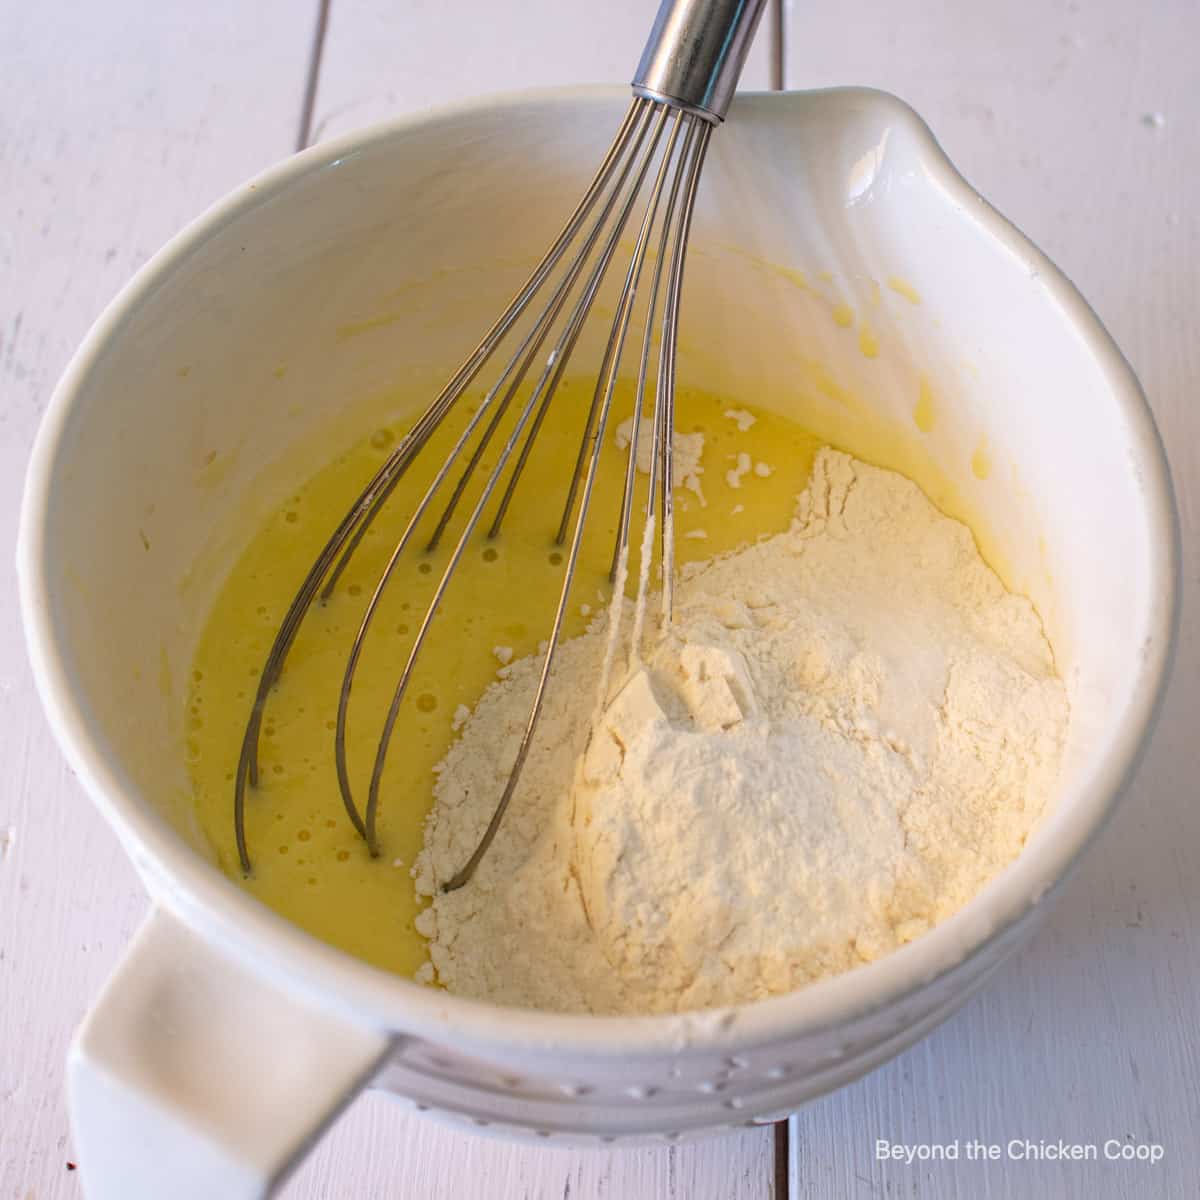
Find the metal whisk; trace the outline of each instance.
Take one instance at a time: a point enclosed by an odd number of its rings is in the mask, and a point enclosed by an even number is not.
[[[656,245],[646,306],[631,437],[611,573],[621,592],[627,559],[639,436],[656,320],[661,320],[652,417],[650,468],[644,515],[644,562],[660,519],[663,618],[671,619],[673,569],[672,450],[676,340],[685,256],[697,188],[711,132],[727,111],[766,0],[663,0],[634,78],[632,103],[596,174],[554,243],[507,308],[381,467],[333,532],[286,611],[261,674],[235,774],[234,825],[242,870],[252,870],[245,832],[246,789],[258,786],[258,751],[265,705],[306,614],[317,599],[329,598],[355,551],[407,470],[525,313],[533,318],[435,474],[395,545],[362,617],[342,680],[334,739],[338,781],[347,815],[373,855],[379,854],[377,823],[382,778],[397,720],[418,657],[451,578],[506,472],[507,476],[485,536],[497,537],[536,438],[627,227],[638,229],[605,348],[556,537],[558,545],[569,544],[559,598],[534,700],[508,780],[477,849],[443,889],[450,892],[468,881],[494,838],[519,779],[536,727],[566,613],[622,355],[652,243]],[[413,533],[458,464],[466,460],[426,549],[436,547],[512,402],[533,368],[536,375],[432,595],[393,695],[376,749],[365,809],[359,810],[347,769],[346,728],[352,687],[372,618]]]

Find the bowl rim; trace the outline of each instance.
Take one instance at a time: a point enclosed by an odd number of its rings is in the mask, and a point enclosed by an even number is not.
[[[1151,571],[1160,584],[1151,612],[1152,636],[1130,694],[1128,719],[1102,754],[1074,803],[1073,822],[1053,844],[1029,847],[965,907],[919,939],[871,963],[780,996],[707,1012],[651,1016],[572,1015],[513,1008],[432,989],[365,963],[309,934],[271,910],[194,852],[152,806],[94,733],[59,643],[47,567],[50,486],[75,403],[96,363],[131,312],[148,301],[162,280],[219,229],[279,195],[294,183],[349,156],[441,122],[520,108],[549,109],[613,102],[628,91],[615,87],[553,88],[485,96],[398,117],[318,144],[269,168],[235,189],[190,223],[143,266],[97,319],[62,375],[44,414],[29,461],[19,522],[17,565],[21,614],[35,683],[55,738],[89,795],[117,834],[155,899],[246,967],[368,1024],[480,1048],[587,1057],[680,1055],[689,1047],[727,1051],[809,1036],[877,1011],[925,988],[998,940],[1066,877],[1107,821],[1143,755],[1166,689],[1179,621],[1180,532],[1165,451],[1139,381],[1099,319],[1065,275],[964,180],[915,111],[892,94],[859,87],[742,95],[735,106],[798,110],[815,104],[872,106],[882,121],[903,126],[931,179],[984,225],[987,233],[1040,273],[1040,282],[1091,349],[1128,421],[1149,526]]]

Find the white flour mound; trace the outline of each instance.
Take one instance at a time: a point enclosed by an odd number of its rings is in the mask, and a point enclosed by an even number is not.
[[[439,980],[456,993],[547,1010],[604,1013],[668,1012],[741,1002],[776,994],[877,958],[952,914],[1016,856],[1053,792],[1068,718],[1068,703],[1037,616],[1027,600],[1009,594],[981,559],[966,527],[941,515],[911,481],[824,449],[788,532],[682,573],[673,629],[618,676],[594,729],[589,693],[600,673],[606,635],[602,623],[561,647],[535,741],[507,816],[471,883],[448,896],[437,891],[473,851],[508,776],[540,668],[540,658],[521,659],[485,694],[439,769],[435,804],[414,874],[432,903],[419,919]]]

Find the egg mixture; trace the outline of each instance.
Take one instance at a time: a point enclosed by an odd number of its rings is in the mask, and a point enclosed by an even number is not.
[[[392,547],[457,430],[453,423],[425,450],[365,539],[331,599],[310,611],[267,707],[260,752],[260,786],[247,792],[246,833],[254,870],[245,878],[239,866],[232,820],[234,768],[262,665],[294,592],[331,531],[407,428],[406,420],[378,427],[307,480],[256,532],[219,592],[196,652],[188,702],[188,752],[197,814],[222,870],[269,906],[314,935],[380,967],[411,977],[428,962],[428,943],[413,927],[421,907],[410,871],[422,845],[424,823],[433,803],[434,768],[455,741],[455,713],[475,704],[506,661],[533,653],[550,628],[566,551],[553,540],[579,446],[580,418],[591,398],[591,383],[567,380],[550,410],[499,539],[472,538],[419,659],[388,759],[378,822],[382,854],[373,860],[348,820],[337,785],[332,747],[338,694],[351,640]],[[703,434],[698,491],[676,487],[676,563],[704,560],[787,527],[820,443],[793,420],[689,388],[677,391],[677,431]],[[454,537],[431,555],[416,541],[404,557],[376,616],[354,687],[348,730],[348,761],[361,808],[382,719]],[[611,435],[632,411],[632,388],[617,390],[563,637],[580,633],[611,598],[608,574],[627,456]],[[410,396],[396,395],[389,411],[414,412]],[[485,472],[495,461],[494,450],[480,465]]]

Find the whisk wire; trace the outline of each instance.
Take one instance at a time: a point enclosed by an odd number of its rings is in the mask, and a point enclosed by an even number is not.
[[[674,428],[675,379],[679,310],[686,254],[698,185],[713,126],[706,122],[700,130],[695,154],[689,166],[681,218],[676,230],[666,304],[664,308],[657,390],[662,397],[664,434],[659,442],[663,458],[662,475],[662,499],[663,507],[661,561],[662,565],[662,619],[669,624],[673,616],[674,580],[674,535],[672,433]]]
[[[332,534],[303,580],[280,625],[263,666],[239,752],[234,789],[234,828],[240,866],[245,876],[253,873],[245,826],[245,795],[247,786],[259,786],[258,750],[266,701],[279,676],[302,623],[319,592],[327,599],[368,529],[413,460],[482,367],[562,257],[591,212],[622,158],[638,121],[654,104],[638,95],[630,105],[617,132],[580,201],[551,246],[497,320],[369,482]],[[366,839],[366,826],[352,805],[346,808],[357,832]]]
[[[643,113],[654,107],[653,103],[638,96],[631,104],[606,156],[579,204],[551,248],[503,313],[418,422],[405,443],[418,435],[422,447],[482,368],[558,263],[602,193]],[[361,524],[356,528],[321,593],[321,599],[328,599],[362,539],[398,484],[402,471],[393,475],[365,509]]]
[[[611,190],[607,200],[566,275],[556,288],[549,302],[539,315],[533,328],[521,344],[496,385],[489,394],[487,402],[508,376],[518,358],[529,347],[526,357],[503,402],[469,460],[426,548],[432,551],[437,545],[508,407],[559,314],[574,284],[577,280],[619,197],[640,150],[650,123],[653,108],[647,107],[644,120],[636,131],[632,152]],[[543,398],[543,406],[547,408],[556,389],[548,387]]]
[[[662,275],[667,258],[668,243],[682,175],[678,170],[673,177],[661,227],[643,334],[630,436],[630,444],[622,497],[622,505],[609,577],[615,583],[622,555],[627,554],[629,530],[638,460],[637,453],[641,429],[643,398],[646,393],[647,376]],[[654,443],[651,456],[652,469],[649,482],[646,515],[648,519],[652,516],[657,442]],[[688,160],[697,128],[697,122],[691,122],[681,153],[681,160]],[[656,388],[656,406],[659,392]]]
[[[394,692],[377,749],[370,784],[365,818],[368,846],[377,854],[376,826],[380,789],[388,752],[402,701],[434,617],[478,522],[516,446],[567,343],[573,342],[593,302],[635,204],[646,174],[653,161],[670,110],[660,106],[661,115],[650,136],[648,150],[637,166],[636,175],[600,258],[596,264],[560,343],[525,405],[484,487],[451,555],[416,635],[406,665]]]
[[[444,888],[448,892],[466,883],[491,844],[518,783],[538,723],[573,584],[624,350],[654,232],[658,233],[639,358],[632,431],[610,577],[623,593],[643,403],[658,311],[662,313],[653,417],[653,439],[642,558],[647,561],[652,543],[657,484],[662,487],[664,595],[668,592],[673,549],[670,524],[675,336],[683,262],[698,178],[712,125],[696,113],[661,100],[635,97],[599,169],[556,240],[499,318],[375,474],[329,538],[289,606],[266,659],[242,741],[235,780],[234,826],[242,871],[252,871],[245,826],[246,788],[259,786],[258,752],[266,704],[304,619],[317,598],[327,601],[365,536],[407,470],[546,285],[549,294],[433,476],[390,553],[360,620],[342,678],[334,737],[338,785],[347,815],[373,856],[379,853],[377,826],[383,775],[402,703],[439,607],[484,513],[520,444],[487,537],[497,536],[542,425],[650,171],[657,164],[586,416],[556,540],[563,545],[575,515],[555,616],[525,728],[502,794],[477,849]],[[347,752],[350,699],[369,631],[403,554],[467,448],[475,442],[425,548],[430,553],[438,546],[531,370],[566,310],[565,321],[483,484],[434,589],[393,692],[376,747],[365,808],[361,813],[354,797]],[[549,282],[570,248],[575,250],[558,282]],[[639,612],[649,564],[643,561],[639,591]],[[620,595],[614,595],[612,620],[619,621]],[[582,277],[582,289],[566,309]]]
[[[628,311],[622,321],[620,310],[614,320],[586,421],[555,541],[559,545],[563,544],[574,507],[588,454],[591,436],[605,385],[605,375],[619,328],[622,341],[628,320]],[[673,153],[680,122],[685,115],[663,106],[660,121],[660,131],[669,114],[675,113],[676,121],[668,148],[664,154],[641,233],[646,234],[661,192],[661,185]],[[628,296],[629,281],[635,278],[635,265],[639,276],[641,259],[644,255],[645,246],[641,234],[627,276],[626,289],[622,294],[621,304],[625,304]],[[640,178],[635,191],[640,188]]]
[[[590,446],[590,455],[555,615],[530,711],[505,788],[477,847],[462,868],[441,886],[443,893],[457,890],[470,879],[495,837],[518,784],[536,730],[561,633],[578,562],[623,349],[652,230],[680,129],[696,119],[689,114],[678,112],[645,211],[606,348],[580,451]],[[630,444],[630,455],[636,458],[636,443]],[[619,608],[620,598],[614,596],[614,609]],[[635,397],[635,406],[641,403],[641,395]],[[593,412],[596,418],[593,435]],[[669,222],[669,211],[663,219]]]

